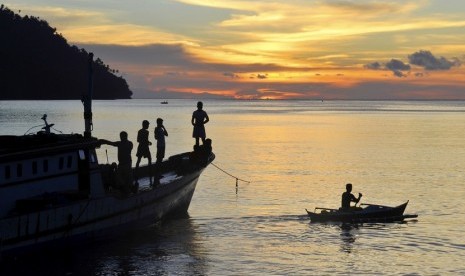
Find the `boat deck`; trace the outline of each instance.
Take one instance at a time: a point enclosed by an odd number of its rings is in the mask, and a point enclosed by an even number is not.
[[[139,187],[139,191],[147,191],[157,187],[167,185],[172,182],[180,178],[182,178],[183,177],[178,175],[173,171],[162,174],[159,179],[159,184],[155,186],[151,185],[150,186],[150,181],[149,177],[143,177],[138,179]],[[152,182],[154,182],[153,178],[152,177]]]

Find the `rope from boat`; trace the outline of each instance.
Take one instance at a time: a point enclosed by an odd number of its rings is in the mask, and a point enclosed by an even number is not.
[[[29,131],[35,128],[39,127],[43,127],[45,125],[43,124],[35,126],[34,126],[28,129],[23,135],[27,135]]]
[[[224,173],[236,179],[236,184],[237,182],[237,181],[241,181],[246,183],[250,183],[251,181],[244,180],[233,175],[227,172],[212,162],[211,165],[212,165]]]
[[[244,180],[233,175],[229,173],[212,162],[211,161],[211,165],[212,165],[217,168],[217,169],[221,171],[229,176],[230,176],[236,179],[236,196],[238,193],[238,181],[241,181],[247,183],[251,183],[250,181]]]
[[[53,127],[50,127],[57,132],[60,132],[58,133],[63,134],[63,132]]]
[[[30,131],[35,128],[42,127],[46,126],[44,125],[46,124],[42,124],[40,125],[34,126],[28,129],[23,135],[27,135],[29,132]],[[53,130],[62,134],[63,134],[63,132],[53,127],[50,128],[53,129]]]

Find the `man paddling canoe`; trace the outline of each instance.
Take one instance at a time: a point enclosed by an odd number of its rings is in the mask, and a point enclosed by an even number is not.
[[[351,202],[355,202],[355,205],[359,202],[363,194],[359,193],[359,197],[357,198],[351,193],[352,189],[352,185],[353,184],[349,183],[347,184],[346,185],[346,192],[343,193],[341,197],[341,209],[346,210],[350,209],[351,208],[350,204]]]

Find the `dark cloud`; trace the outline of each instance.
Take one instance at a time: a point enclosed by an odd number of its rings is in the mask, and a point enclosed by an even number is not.
[[[239,79],[240,77],[236,74],[232,72],[226,72],[222,74],[224,75],[223,76],[229,77],[233,79]]]
[[[395,59],[391,59],[391,61],[390,61],[385,64],[386,68],[392,71],[408,71],[411,69],[410,65],[406,64],[399,60]]]
[[[396,59],[392,59],[388,62],[384,64],[377,61],[364,65],[364,68],[371,70],[389,70],[393,72],[394,76],[399,77],[403,77],[408,76],[403,71],[411,71],[411,66],[410,64],[422,67],[426,70],[448,70],[454,66],[459,66],[462,64],[458,58],[453,58],[449,60],[443,57],[436,58],[430,51],[421,50],[408,56],[409,62],[411,64],[404,63],[403,61]],[[416,77],[419,77],[420,75],[415,74]]]
[[[393,74],[397,77],[406,77],[406,74],[405,74],[399,70],[392,70]]]
[[[418,66],[423,67],[427,70],[448,70],[452,67],[461,65],[459,59],[455,58],[451,60],[447,60],[446,58],[442,57],[437,58],[429,51],[424,50],[420,50],[420,51],[408,56],[410,63]]]
[[[251,79],[256,79],[254,78],[261,79],[266,79],[268,78],[268,74],[262,74],[258,73],[260,74],[252,74],[248,77]]]
[[[400,60],[396,59],[391,59],[390,61],[384,64],[381,63],[377,61],[364,65],[364,68],[371,70],[387,70],[392,71],[393,75],[397,77],[404,77],[407,75],[401,71],[409,71],[411,68],[409,64],[406,64]]]
[[[394,76],[399,77],[406,77],[406,73],[405,75],[402,71],[408,71],[411,69],[410,65],[406,64],[399,60],[395,59],[391,59],[391,61],[387,62],[385,65],[385,67],[393,72]]]
[[[364,65],[364,68],[372,70],[378,70],[383,69],[381,63],[377,62],[375,62],[368,64]]]

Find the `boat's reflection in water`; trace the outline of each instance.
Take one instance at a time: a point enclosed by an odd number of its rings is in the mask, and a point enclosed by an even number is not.
[[[202,238],[199,234],[195,222],[187,216],[165,221],[143,230],[134,231],[119,238],[85,245],[75,248],[36,253],[32,255],[17,257],[13,259],[3,259],[0,264],[0,275],[206,275],[208,271],[206,263],[205,251],[202,247]]]

